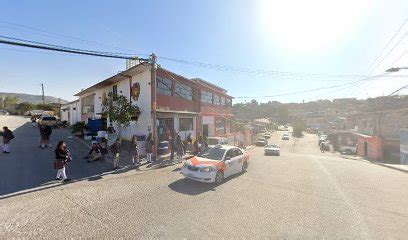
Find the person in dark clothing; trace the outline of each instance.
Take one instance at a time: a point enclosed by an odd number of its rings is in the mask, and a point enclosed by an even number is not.
[[[183,154],[184,152],[184,148],[183,143],[180,136],[178,134],[176,135],[175,144],[177,159],[178,163],[181,163],[182,161]]]
[[[40,147],[43,149],[45,149],[47,147],[51,148],[52,147],[51,144],[49,144],[50,137],[52,133],[52,129],[51,126],[41,125],[40,124],[40,129],[41,143]]]
[[[100,160],[103,156],[102,154],[101,147],[98,142],[94,142],[92,145],[92,147],[88,154],[88,162]]]
[[[57,145],[56,149],[55,150],[55,155],[54,168],[58,170],[57,171],[56,180],[63,180],[64,182],[69,181],[69,178],[67,178],[66,173],[66,164],[72,160],[70,152],[69,152],[64,141],[60,141]]]
[[[6,154],[10,153],[10,149],[9,144],[12,139],[14,139],[14,136],[12,131],[6,126],[5,127],[4,125],[2,134],[3,138],[3,153],[7,153]]]
[[[174,135],[170,135],[169,137],[169,141],[170,155],[170,161],[173,162],[174,160],[175,143],[175,140],[173,136]]]

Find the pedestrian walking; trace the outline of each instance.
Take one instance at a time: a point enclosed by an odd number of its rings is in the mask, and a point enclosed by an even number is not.
[[[36,118],[33,114],[31,117],[31,122],[33,127],[36,127],[37,125]]]
[[[10,145],[11,140],[15,138],[13,133],[6,125],[5,127],[4,125],[2,134],[3,140],[3,153],[7,153],[6,154],[10,153],[10,148],[9,143]]]
[[[174,160],[175,143],[175,140],[173,135],[172,133],[169,137],[169,141],[170,155],[170,161],[173,162]]]
[[[320,145],[320,149],[323,154],[325,151],[325,144],[323,141]]]
[[[40,148],[45,149],[47,147],[51,148],[52,147],[50,143],[49,144],[51,133],[52,135],[52,130],[51,126],[45,125],[40,125],[40,129],[41,143]]]
[[[175,141],[176,152],[177,158],[177,162],[179,163],[183,162],[182,161],[184,150],[184,146],[182,141],[180,135],[177,134]]]
[[[111,150],[114,155],[113,162],[113,168],[115,169],[119,168],[120,151],[120,139],[117,138],[113,145],[111,146]]]
[[[148,164],[149,163],[153,163],[152,158],[153,148],[154,142],[152,138],[151,133],[146,140],[145,146],[146,150],[146,155]]]
[[[70,153],[64,141],[59,141],[55,150],[55,154],[54,167],[57,171],[56,180],[63,180],[63,182],[67,182],[71,179],[67,178],[66,171],[66,166],[68,162],[72,161],[72,158]]]
[[[132,157],[132,161],[133,165],[140,165],[139,157],[138,153],[137,138],[134,134],[132,137],[130,148]]]

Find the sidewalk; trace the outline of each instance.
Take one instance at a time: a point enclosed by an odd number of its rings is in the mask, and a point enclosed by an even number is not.
[[[170,153],[163,155],[159,155],[154,163],[148,163],[145,158],[140,158],[141,165],[133,165],[132,160],[132,156],[128,150],[122,149],[120,155],[119,165],[120,167],[119,171],[129,168],[136,168],[140,171],[144,171],[157,169],[177,165],[173,162],[170,162]],[[85,146],[90,150],[92,146],[92,141],[88,140],[84,140],[75,136],[72,137]],[[110,153],[105,156],[105,162],[113,165],[113,157]],[[190,154],[183,155],[183,160],[186,160],[194,156]]]
[[[370,162],[370,163],[378,165],[389,168],[407,173],[408,173],[408,165],[386,163],[386,161],[379,161],[369,160],[359,156],[351,155],[342,155],[340,156],[346,159],[362,161]]]

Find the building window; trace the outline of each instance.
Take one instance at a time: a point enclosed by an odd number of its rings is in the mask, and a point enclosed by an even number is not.
[[[179,131],[192,131],[193,129],[193,118],[180,118],[179,121]]]
[[[180,97],[188,100],[192,100],[192,88],[189,86],[176,82],[175,89],[175,94]]]
[[[117,85],[114,85],[112,88],[112,93],[113,101],[117,101],[118,97],[117,89]]]
[[[226,104],[224,104],[228,107],[231,107],[232,103],[231,99],[227,98],[226,99]]]
[[[220,105],[220,96],[214,94],[214,105]]]
[[[167,95],[171,96],[172,94],[172,80],[165,78],[157,77],[157,93],[163,95]]]
[[[221,97],[221,105],[224,106],[225,106],[226,101],[225,98],[226,97]]]
[[[213,102],[213,94],[210,92],[205,91],[201,91],[201,102],[206,103],[212,104]]]

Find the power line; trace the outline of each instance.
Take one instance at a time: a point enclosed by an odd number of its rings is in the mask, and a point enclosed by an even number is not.
[[[323,78],[321,77],[328,78],[328,77],[335,78],[347,78],[366,77],[370,77],[367,75],[354,75],[348,74],[350,75],[342,74],[323,74],[309,73],[293,72],[289,72],[269,70],[257,70],[246,68],[241,68],[223,65],[214,64],[178,59],[167,57],[159,56],[160,59],[171,61],[179,63],[193,65],[199,67],[211,69],[221,71],[227,71],[234,72],[251,74],[272,75],[283,75],[305,77],[317,77]]]
[[[81,39],[80,38],[67,35],[63,34],[56,33],[49,31],[37,28],[31,27],[24,25],[16,23],[13,23],[8,21],[0,20],[0,23],[4,23],[13,26],[18,27],[36,32],[38,33],[39,32],[45,33],[45,36],[50,36],[54,35],[54,37],[58,37],[60,38],[74,40],[90,45],[97,45],[102,46],[119,49],[117,46],[114,46],[103,43],[92,41]],[[137,53],[131,55],[136,55],[149,56],[149,54],[135,54]],[[127,51],[129,50],[127,49],[126,49]]]
[[[237,98],[262,98],[279,97],[284,96],[295,95],[309,92],[321,90],[326,89],[330,89],[345,86],[357,83],[364,81],[367,81],[371,79],[385,75],[386,74],[380,74],[382,75],[378,75],[366,78],[349,83],[342,84],[325,87],[321,87],[312,89],[310,89],[296,92],[281,94],[265,96],[246,96],[234,97]]]
[[[381,56],[385,50],[391,43],[399,33],[408,21],[408,17],[407,19],[405,19],[403,23],[402,23],[398,29],[394,34],[389,40],[379,53],[374,60],[370,65],[368,69],[369,73],[370,71],[370,70],[376,62]]]
[[[12,41],[4,40],[0,39],[0,43],[10,45],[23,47],[39,49],[53,51],[70,53],[77,54],[85,55],[102,57],[111,58],[134,60],[135,58],[144,61],[149,61],[146,59],[138,58],[129,56],[125,56],[121,55],[113,54],[106,52],[101,52],[86,50],[76,49],[60,46],[55,45],[51,46],[46,44],[42,45],[40,45],[41,43],[36,44],[32,44],[28,43]]]

